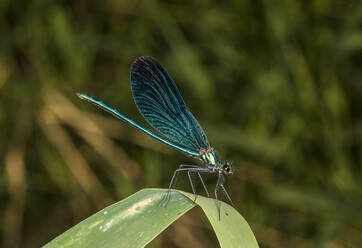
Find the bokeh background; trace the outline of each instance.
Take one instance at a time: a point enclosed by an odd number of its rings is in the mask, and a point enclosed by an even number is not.
[[[138,112],[132,98],[129,81],[130,63],[140,56],[149,54],[161,62],[173,77],[187,104],[204,128],[212,145],[218,150],[221,159],[234,161],[235,175],[228,179],[227,186],[238,210],[250,224],[261,247],[269,248],[292,247],[360,247],[362,242],[362,18],[362,5],[360,0],[323,0],[317,1],[291,0],[157,1],[153,0],[57,1],[51,0],[29,1],[3,0],[0,6],[0,247],[39,247],[95,212],[142,189],[167,187],[173,171],[182,163],[196,162],[156,141],[94,107],[77,99],[74,93],[83,92],[103,100],[140,123],[148,126]],[[217,240],[201,210],[194,209],[161,234],[148,247],[218,247]],[[186,178],[179,178],[178,188],[191,192]],[[210,190],[215,184],[215,177],[207,177]]]

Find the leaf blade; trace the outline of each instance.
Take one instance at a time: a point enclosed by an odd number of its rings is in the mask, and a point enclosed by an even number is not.
[[[197,200],[194,202],[194,195],[184,192],[172,189],[170,198],[166,206],[161,206],[161,202],[168,190],[162,189],[143,189],[123,200],[107,207],[79,223],[54,239],[44,246],[45,248],[60,247],[144,247],[156,237],[160,233],[176,220],[192,208],[197,204],[202,208],[210,222],[214,230],[222,248],[237,247],[258,248],[257,242],[248,224],[242,216],[234,209],[229,205],[223,202],[221,204],[221,219],[219,220],[215,199],[208,198],[201,196],[197,196]]]
[[[222,248],[236,247],[245,248],[257,248],[259,247],[255,237],[249,225],[243,217],[231,206],[225,202],[221,202],[220,211],[220,221],[219,218],[219,214],[217,210],[216,201],[215,199],[198,196],[196,202],[204,211],[212,226],[215,232],[218,239],[219,243]],[[191,199],[193,199],[193,195],[189,193],[181,192]]]
[[[105,208],[79,223],[56,238],[43,247],[47,248],[54,247],[143,247],[155,238],[161,232],[186,212],[196,205],[190,200],[185,200],[185,197],[176,191],[171,191],[171,198],[166,207],[159,206],[165,191],[163,190],[161,195],[160,190],[150,189],[144,189],[119,202]]]

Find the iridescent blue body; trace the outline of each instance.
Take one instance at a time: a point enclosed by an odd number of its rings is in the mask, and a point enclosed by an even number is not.
[[[223,185],[223,179],[222,174],[231,175],[233,171],[230,163],[221,163],[214,148],[211,147],[204,131],[201,126],[189,110],[183,100],[176,86],[171,77],[167,72],[157,61],[150,57],[141,57],[132,63],[130,79],[133,96],[139,111],[151,126],[167,138],[165,138],[140,125],[118,111],[99,100],[85,94],[76,94],[80,99],[88,101],[118,118],[126,122],[150,136],[163,143],[190,156],[197,158],[205,163],[206,167],[191,165],[181,165],[175,172],[172,178],[170,186],[170,189],[178,172],[187,171],[193,191],[194,191],[193,185],[191,180],[190,173],[197,173],[199,176],[208,195],[206,187],[199,173],[218,173],[219,177],[215,190],[216,199],[218,187],[222,188],[228,199],[231,201]]]
[[[99,100],[85,94],[77,94],[77,96],[83,100],[89,101],[107,112],[108,112],[118,118],[128,123],[132,126],[138,129],[159,141],[171,147],[181,151],[185,153],[190,156],[197,157],[200,155],[196,152],[185,147],[178,145],[171,141],[160,136],[148,129],[140,125],[131,119],[121,113],[115,109],[111,107]]]

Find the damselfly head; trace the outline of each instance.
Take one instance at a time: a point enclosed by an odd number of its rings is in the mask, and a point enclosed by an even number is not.
[[[232,163],[231,162],[227,162],[223,164],[222,169],[224,174],[228,176],[231,176],[233,173]]]

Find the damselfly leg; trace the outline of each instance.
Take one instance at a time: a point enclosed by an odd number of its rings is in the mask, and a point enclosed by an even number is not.
[[[225,188],[224,184],[224,180],[222,172],[220,171],[218,175],[218,178],[216,186],[214,191],[216,202],[216,206],[217,206],[219,221],[220,219],[221,202],[218,198],[218,197],[217,193],[219,188],[221,188],[224,194],[228,200],[231,204],[233,207],[234,205],[230,197]]]
[[[176,169],[171,179],[168,190],[166,194],[163,198],[161,202],[161,205],[166,205],[170,198],[171,189],[173,188],[177,181],[178,176],[180,172],[187,172],[193,193],[195,197],[194,201],[196,201],[196,194],[193,182],[192,183],[191,173],[197,173],[199,177],[205,191],[208,197],[209,197],[209,193],[207,189],[206,185],[200,173],[213,173],[213,171],[210,171],[210,169],[206,167],[195,165],[189,165],[181,164],[178,169]]]

